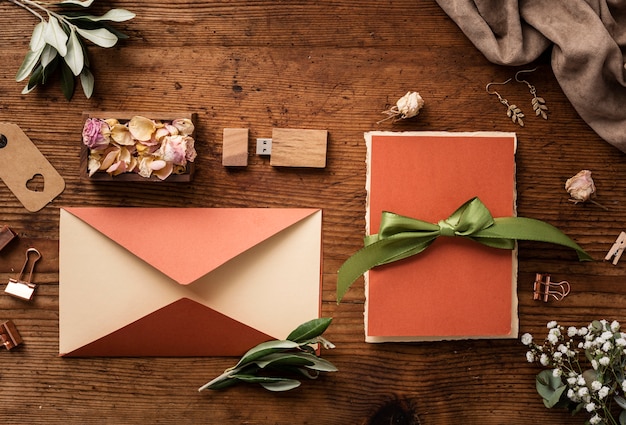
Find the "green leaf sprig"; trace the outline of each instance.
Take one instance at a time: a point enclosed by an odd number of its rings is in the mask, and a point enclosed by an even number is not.
[[[315,345],[320,344],[325,348],[334,348],[334,345],[321,336],[331,323],[332,318],[319,318],[304,323],[291,332],[286,340],[275,340],[262,343],[246,352],[235,366],[225,370],[221,375],[199,388],[198,391],[223,389],[239,383],[251,383],[258,384],[269,391],[287,391],[300,386],[301,382],[293,377],[300,375],[310,379],[316,379],[320,372],[334,372],[338,369],[330,362],[319,357],[316,353]]]
[[[71,100],[75,90],[75,77],[79,77],[84,94],[88,98],[92,96],[95,82],[90,67],[84,39],[96,45],[105,48],[113,47],[119,39],[125,39],[129,37],[110,25],[110,22],[123,22],[134,18],[136,14],[124,9],[112,9],[101,16],[91,15],[83,11],[91,6],[94,0],[66,0],[55,3],[51,3],[35,0],[7,0],[25,9],[41,20],[34,28],[28,50],[16,75],[17,82],[29,79],[21,94],[29,93],[39,85],[43,85],[54,75],[60,75],[61,88],[66,99]],[[50,5],[60,6],[62,10],[54,11],[49,8]]]

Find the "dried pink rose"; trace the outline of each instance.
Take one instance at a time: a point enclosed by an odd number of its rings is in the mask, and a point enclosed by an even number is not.
[[[592,174],[590,170],[581,170],[580,172],[566,181],[565,186],[565,190],[571,195],[571,201],[575,203],[589,201],[596,190],[591,174]]]
[[[100,119],[94,118],[88,118],[85,123],[82,134],[83,142],[90,149],[95,150],[99,150],[103,149],[107,147],[109,142],[108,141],[103,134],[103,127],[108,127],[106,123]]]
[[[176,135],[174,136],[166,137],[162,143],[160,151],[160,157],[167,162],[177,165],[185,165],[188,158],[193,158],[192,153],[188,151],[188,147],[195,152],[193,145],[193,139],[187,136]]]

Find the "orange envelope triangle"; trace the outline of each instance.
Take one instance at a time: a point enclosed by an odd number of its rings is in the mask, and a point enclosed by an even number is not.
[[[61,210],[60,241],[60,354],[66,356],[166,356],[239,355],[260,342],[284,338],[295,326],[320,315],[321,211],[315,209],[67,208]]]

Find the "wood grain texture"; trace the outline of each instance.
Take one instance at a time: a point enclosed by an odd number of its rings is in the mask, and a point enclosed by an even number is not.
[[[549,319],[580,325],[601,317],[626,322],[626,261],[616,265],[601,261],[626,222],[626,156],[599,138],[580,118],[564,96],[549,67],[549,51],[528,68],[540,67],[526,76],[551,109],[548,121],[533,117],[527,86],[513,83],[498,88],[500,93],[527,113],[524,129],[513,124],[496,98],[485,93],[487,82],[507,80],[520,69],[491,65],[432,0],[352,0],[152,1],[112,0],[98,8],[123,7],[138,14],[134,20],[117,26],[131,37],[111,49],[88,48],[97,86],[90,101],[79,92],[67,103],[57,82],[22,96],[22,84],[13,81],[37,19],[8,2],[0,2],[3,67],[0,71],[0,120],[18,124],[65,179],[67,189],[45,209],[30,214],[4,185],[0,185],[0,224],[9,225],[19,236],[0,252],[0,283],[19,273],[26,247],[34,246],[43,253],[33,279],[40,284],[31,304],[0,295],[0,320],[13,319],[25,342],[17,349],[0,353],[0,407],[4,424],[58,424],[211,423],[222,424],[367,424],[380,408],[397,399],[414,410],[422,425],[473,424],[486,425],[544,423],[581,424],[585,417],[545,409],[535,390],[536,366],[526,363],[524,348],[518,340],[372,344],[363,343],[363,282],[358,280],[338,307],[335,302],[336,271],[344,260],[362,246],[365,221],[365,132],[373,130],[516,131],[518,136],[517,169],[518,214],[553,223],[582,245],[597,261],[581,264],[567,248],[528,242],[519,243],[519,310],[521,331],[542,334]],[[58,219],[61,206],[194,207],[311,207],[323,209],[323,315],[334,317],[326,336],[338,347],[324,355],[340,369],[282,395],[250,387],[236,387],[223,392],[199,393],[195,390],[233,364],[233,358],[67,359],[58,358]],[[80,180],[80,140],[83,111],[116,111],[197,111],[196,171],[193,183],[101,183]],[[246,169],[232,169],[221,166],[223,128],[250,128],[250,139],[268,136],[274,127],[328,129],[327,165],[324,169],[274,168],[267,157],[252,156]],[[610,209],[570,203],[563,182],[583,168],[592,170],[600,202]],[[383,111],[409,90],[419,91],[427,104],[415,119],[377,126]],[[559,304],[532,301],[532,284],[536,272],[550,273],[554,280],[569,280],[573,292]]]
[[[272,132],[272,145],[270,165],[274,166],[291,167],[302,167],[323,168],[326,166],[327,144],[328,134],[327,130],[300,129],[290,128],[274,128]]]
[[[224,128],[223,132],[222,153],[222,166],[232,166],[245,167],[248,163],[248,137],[249,129],[245,128]]]

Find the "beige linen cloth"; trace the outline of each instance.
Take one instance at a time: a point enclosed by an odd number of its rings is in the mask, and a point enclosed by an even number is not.
[[[496,64],[516,66],[527,64],[535,60],[552,45],[551,64],[556,78],[565,94],[581,117],[601,137],[622,151],[626,153],[626,82],[624,60],[626,49],[626,0],[436,0],[439,5],[454,21],[475,46],[483,53],[488,60]],[[540,91],[540,84],[535,84]]]

